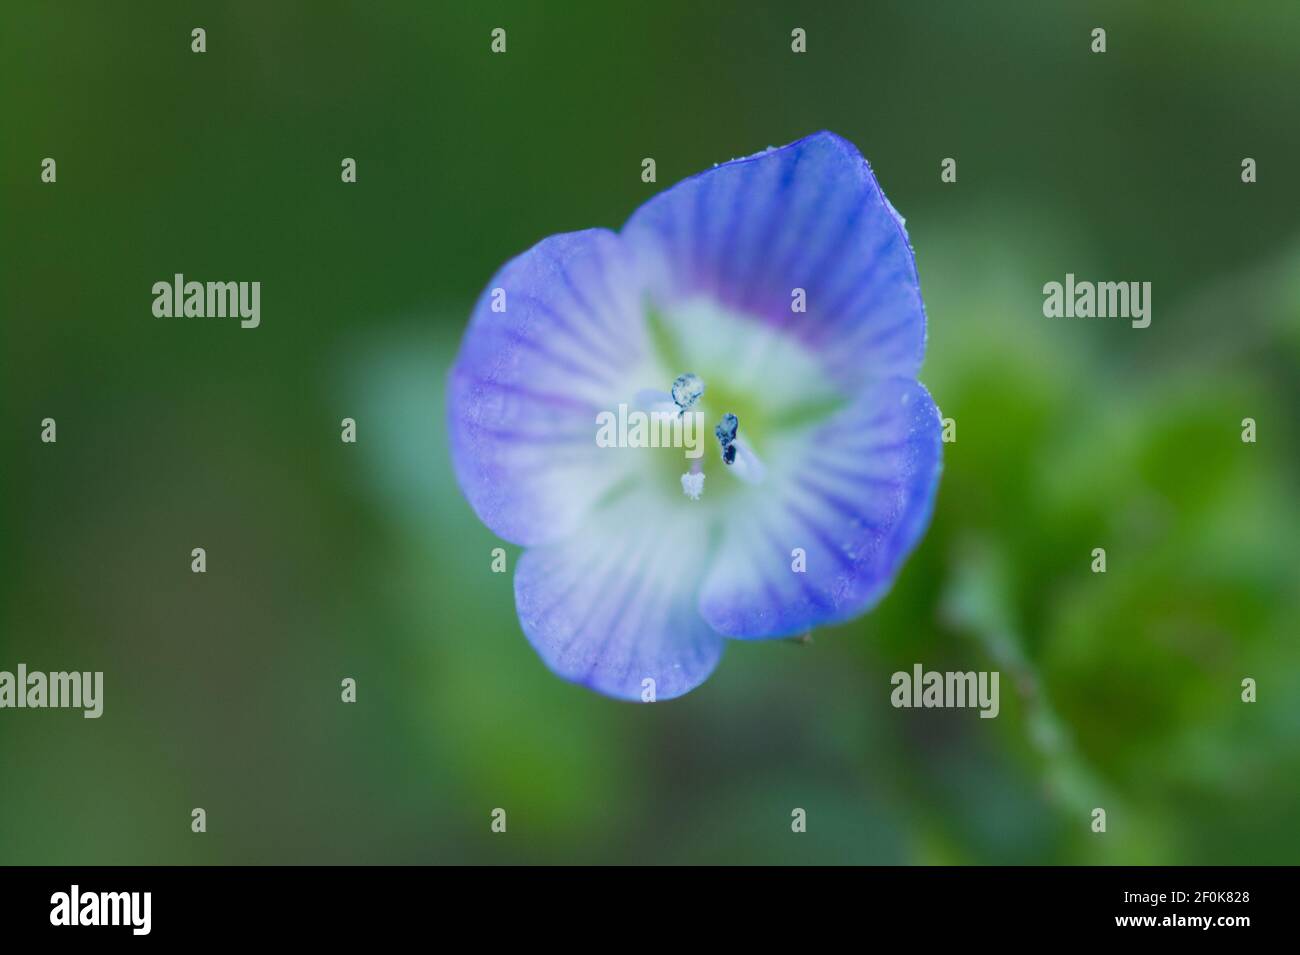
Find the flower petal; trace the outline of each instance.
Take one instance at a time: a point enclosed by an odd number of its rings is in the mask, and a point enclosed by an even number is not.
[[[759,638],[795,635],[815,626],[844,621],[869,609],[885,593],[929,522],[941,467],[941,430],[938,412],[924,387],[912,379],[891,379],[877,383],[824,424],[784,438],[768,459],[775,464],[763,486],[748,490],[733,511],[699,596],[700,613],[717,631],[731,637]],[[804,550],[805,572],[795,572],[795,548]]]
[[[618,238],[605,229],[552,236],[503,266],[480,298],[448,381],[448,420],[454,469],[464,493],[481,520],[500,537],[524,545],[559,539],[574,529],[593,504],[628,475],[633,459],[595,446],[596,414],[633,399],[627,382],[662,380],[664,372],[643,367],[651,360],[637,281],[629,273],[630,263]]]
[[[695,600],[707,548],[707,527],[686,510],[657,507],[650,496],[633,490],[600,508],[569,540],[530,549],[521,556],[515,578],[516,606],[525,635],[555,674],[618,699],[641,700],[644,679],[654,679],[656,699],[663,700],[682,695],[705,681],[720,659],[724,640],[699,617]]]
[[[925,345],[925,317],[914,260],[902,222],[881,191],[865,159],[850,142],[825,131],[783,147],[721,165],[682,182],[648,201],[630,219],[622,233],[647,271],[653,300],[680,340],[688,342],[699,332],[699,313],[678,314],[678,307],[703,298],[719,302],[728,310],[791,333],[819,356],[823,370],[840,388],[850,393],[877,377],[914,377],[920,366]],[[805,312],[796,311],[796,289],[803,289]]]

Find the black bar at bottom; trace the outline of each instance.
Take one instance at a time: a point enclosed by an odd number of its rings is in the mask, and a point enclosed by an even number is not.
[[[795,930],[815,928],[818,937],[841,928],[855,934],[924,929],[924,939],[968,936],[1041,939],[1046,931],[1070,937],[1123,936],[1180,940],[1196,935],[1229,943],[1257,931],[1280,932],[1292,922],[1294,868],[1015,868],[665,869],[502,868],[231,868],[13,868],[0,870],[0,921],[7,940],[39,936],[93,943],[110,939],[214,942],[283,937],[339,942],[461,929],[494,938],[507,927],[555,942],[589,933],[589,941],[640,938],[655,947],[704,919],[733,942],[786,922]]]

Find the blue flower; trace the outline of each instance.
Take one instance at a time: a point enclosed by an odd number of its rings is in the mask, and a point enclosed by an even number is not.
[[[857,617],[881,599],[929,522],[941,465],[940,421],[934,403],[917,379],[927,336],[915,262],[903,225],[854,145],[827,131],[696,174],[646,202],[618,233],[597,229],[548,237],[502,267],[478,302],[448,380],[449,433],[456,476],[471,506],[493,533],[525,548],[514,576],[517,613],[527,639],[554,673],[612,697],[671,699],[701,685],[721,658],[724,640],[786,637]],[[601,446],[597,421],[629,409],[652,413],[689,441],[693,415],[705,423],[694,448]]]

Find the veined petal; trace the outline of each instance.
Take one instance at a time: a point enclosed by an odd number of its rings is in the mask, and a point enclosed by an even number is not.
[[[774,465],[765,485],[748,492],[733,508],[699,597],[700,614],[720,633],[741,639],[795,635],[815,626],[843,621],[866,611],[883,596],[929,522],[941,467],[941,428],[937,410],[924,387],[912,379],[890,379],[874,384],[826,423],[780,439],[769,458]],[[804,572],[796,572],[796,549],[803,551]]]
[[[516,606],[524,633],[548,666],[561,677],[619,699],[641,700],[646,678],[654,681],[656,699],[664,700],[684,694],[704,681],[721,658],[723,639],[700,618],[695,600],[706,555],[708,528],[684,509],[661,508],[658,498],[631,490],[593,512],[581,528],[565,541],[528,549],[520,559],[515,578]]]
[[[518,544],[528,545],[562,538],[574,529],[595,502],[628,475],[633,459],[595,446],[596,415],[632,399],[628,382],[661,380],[663,371],[643,369],[650,357],[639,287],[619,239],[605,229],[552,236],[506,264],[495,276],[479,300],[448,380],[448,418],[453,464],[460,485],[480,519],[499,536]]]
[[[902,222],[881,191],[865,159],[850,142],[824,131],[786,146],[718,166],[682,182],[648,201],[631,218],[622,232],[647,272],[652,299],[679,341],[688,344],[700,332],[701,311],[680,307],[704,299],[720,303],[727,311],[791,335],[817,356],[822,370],[846,394],[879,377],[914,377],[920,366],[925,345],[925,316],[912,252]]]

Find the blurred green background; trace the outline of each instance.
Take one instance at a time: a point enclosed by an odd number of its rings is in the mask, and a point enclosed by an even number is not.
[[[0,280],[3,418],[0,668],[105,670],[105,714],[0,710],[0,863],[564,862],[1279,863],[1300,861],[1300,463],[1295,412],[1300,402],[1300,12],[1294,3],[882,3],[8,2],[0,10]],[[487,572],[495,538],[472,515],[449,474],[442,385],[474,298],[503,261],[553,232],[619,224],[653,192],[709,165],[826,128],[858,144],[909,225],[931,323],[924,380],[956,426],[930,531],[877,611],[812,641],[731,645],[715,676],[685,699],[650,707],[614,703],[550,675],[514,619],[511,576]],[[918,661],[928,668],[1002,671],[1002,714],[891,709],[889,675]],[[262,325],[152,318],[150,285],[177,272],[201,280],[262,281]],[[1043,318],[1041,286],[1064,277],[1153,282],[1153,324]],[[41,418],[57,418],[58,444],[39,443]],[[1108,53],[1089,53],[1092,27],[1108,29]],[[342,417],[358,420],[358,444],[339,442]],[[507,55],[488,52],[495,26],[508,29]],[[488,831],[493,807],[509,812],[507,835]],[[340,183],[341,158],[357,158],[358,183]],[[207,575],[189,572],[194,546],[208,549]],[[644,156],[658,160],[658,185],[639,181]],[[190,29],[206,28],[208,53],[190,53]],[[958,183],[940,183],[942,158],[958,159]],[[791,28],[807,30],[808,54],[790,53]],[[58,184],[38,180],[45,156],[58,159]],[[207,809],[208,833],[190,833],[191,808]],[[791,808],[807,809],[808,833],[790,833]],[[339,682],[358,680],[358,704],[341,704]],[[1108,549],[1108,573],[1089,572],[1095,546]],[[1108,809],[1108,833],[1089,831],[1095,806]],[[1259,182],[1239,181],[1245,156],[1258,160]],[[1259,702],[1239,701],[1245,676],[1258,680]],[[1245,416],[1258,420],[1258,443],[1239,440]]]

